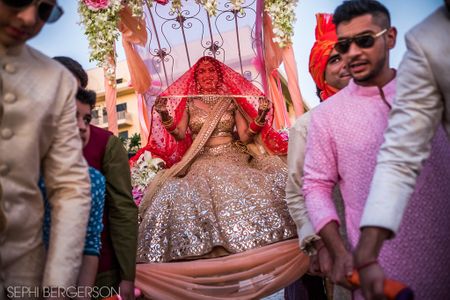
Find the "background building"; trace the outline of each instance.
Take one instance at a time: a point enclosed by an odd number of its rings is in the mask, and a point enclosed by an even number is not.
[[[116,81],[117,85],[117,102],[116,106],[119,131],[119,137],[126,139],[139,132],[137,100],[134,89],[131,85],[130,77],[126,61],[119,61],[117,65]],[[108,129],[108,123],[105,102],[104,76],[102,68],[94,68],[87,70],[89,81],[87,88],[93,90],[97,93],[97,101],[92,113],[93,115],[92,124],[105,129]]]

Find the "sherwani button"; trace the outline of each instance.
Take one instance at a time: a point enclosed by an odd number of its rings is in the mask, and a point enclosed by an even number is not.
[[[4,97],[4,101],[7,103],[14,103],[17,99],[16,95],[12,93],[5,93]]]
[[[13,74],[15,73],[17,69],[16,68],[13,64],[9,63],[4,65],[4,70],[8,73]]]
[[[12,130],[8,128],[5,128],[1,130],[1,137],[4,139],[9,139],[13,136],[13,132]]]

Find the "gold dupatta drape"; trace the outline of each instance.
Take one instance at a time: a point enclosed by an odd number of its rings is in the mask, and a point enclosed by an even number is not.
[[[214,106],[208,117],[197,136],[188,150],[183,157],[182,160],[174,165],[169,169],[160,172],[156,178],[151,183],[145,194],[139,209],[140,214],[143,214],[149,207],[154,196],[165,182],[170,178],[185,173],[188,168],[199,152],[204,146],[208,140],[222,116],[229,106],[232,100],[230,97],[225,97]]]

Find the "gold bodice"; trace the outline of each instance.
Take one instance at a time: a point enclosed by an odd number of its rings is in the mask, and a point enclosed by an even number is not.
[[[232,102],[226,112],[222,116],[216,127],[210,137],[216,137],[231,136],[235,125],[235,115],[236,105]],[[189,122],[189,126],[194,136],[196,136],[204,124],[208,117],[209,112],[197,106],[193,100],[188,101]],[[212,106],[209,107],[212,109]]]

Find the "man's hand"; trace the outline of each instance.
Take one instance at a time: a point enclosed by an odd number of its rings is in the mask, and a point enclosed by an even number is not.
[[[374,263],[360,270],[359,272],[361,283],[361,287],[363,295],[366,300],[381,300],[386,299],[383,292],[384,288],[384,280],[385,278],[384,273],[381,267],[378,263]]]
[[[119,290],[122,300],[133,300],[135,299],[134,292],[134,282],[132,281],[122,280],[119,285]]]
[[[323,247],[319,249],[317,255],[318,257],[319,269],[322,275],[328,277],[331,275],[331,271],[333,266],[333,263],[331,255],[325,245]]]
[[[360,238],[354,256],[355,267],[360,268],[359,273],[361,283],[361,287],[364,297],[371,300],[380,299],[385,299],[383,294],[384,280],[385,278],[384,273],[381,267],[378,263],[371,263],[377,260],[383,244],[385,240],[389,238],[392,234],[389,230],[377,227],[363,227]]]
[[[317,276],[322,276],[320,269],[318,258],[317,254],[309,256],[309,265],[308,272],[310,275]]]
[[[314,242],[314,246],[317,252],[316,255],[310,256],[310,260],[309,271],[312,275],[323,276],[329,276],[332,268],[332,259],[330,254],[328,250],[324,244],[321,240]]]
[[[350,252],[346,251],[342,251],[344,252],[336,253],[334,257],[334,261],[330,277],[333,282],[342,286],[349,289],[353,289],[350,283],[348,281],[346,277],[352,275],[353,265],[353,258]]]
[[[349,289],[353,289],[351,285],[347,280],[347,276],[351,275],[353,268],[353,258],[349,251],[347,250],[341,237],[338,230],[338,226],[336,222],[333,221],[328,223],[320,230],[319,234],[322,238],[322,239],[330,253],[333,260],[333,264],[332,269],[330,275],[330,279],[335,283],[343,286]]]

